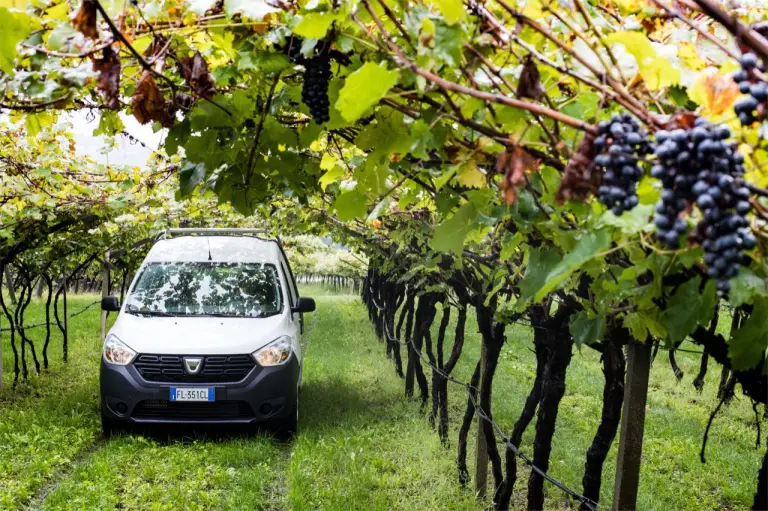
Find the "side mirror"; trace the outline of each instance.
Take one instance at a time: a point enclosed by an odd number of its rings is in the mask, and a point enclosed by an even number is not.
[[[117,297],[113,296],[106,296],[102,297],[101,304],[101,309],[104,311],[116,312],[120,310],[120,305]]]
[[[306,297],[299,297],[295,307],[292,308],[291,313],[305,313],[312,312],[316,310],[316,306],[315,302],[312,298]]]

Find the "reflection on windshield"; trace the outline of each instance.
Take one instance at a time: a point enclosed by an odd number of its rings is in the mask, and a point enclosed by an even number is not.
[[[279,281],[275,266],[270,264],[249,263],[193,262],[174,262],[170,263],[151,263],[145,267],[127,300],[126,311],[130,313],[161,316],[172,315],[205,315],[243,317],[267,317],[278,313],[283,309]]]

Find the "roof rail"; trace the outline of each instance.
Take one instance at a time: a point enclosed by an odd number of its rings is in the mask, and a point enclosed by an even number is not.
[[[158,239],[166,239],[175,235],[191,235],[195,234],[212,235],[251,235],[255,236],[268,234],[265,229],[247,228],[169,228],[159,234]]]

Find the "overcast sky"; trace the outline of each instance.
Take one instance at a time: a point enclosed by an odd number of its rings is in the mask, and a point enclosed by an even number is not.
[[[117,147],[107,154],[103,154],[102,149],[105,144],[103,136],[94,137],[93,132],[99,124],[99,117],[90,118],[88,110],[67,113],[67,117],[71,120],[76,141],[76,150],[78,154],[88,155],[96,161],[113,165],[143,165],[153,151],[158,149],[164,137],[164,130],[157,133],[152,132],[151,124],[141,125],[132,116],[121,113],[120,115],[125,127],[125,131],[148,146],[146,149],[139,144],[133,144],[126,136],[116,135]]]

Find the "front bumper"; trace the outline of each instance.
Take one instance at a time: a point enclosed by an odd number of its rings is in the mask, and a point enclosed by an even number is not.
[[[125,366],[108,365],[102,358],[100,372],[100,386],[102,413],[107,419],[139,424],[158,423],[217,424],[221,423],[246,424],[279,420],[296,414],[297,398],[300,365],[295,355],[285,365],[263,368],[257,365],[242,381],[235,383],[163,383],[145,381],[132,364]],[[171,402],[170,400],[170,387],[215,387],[215,402]]]

